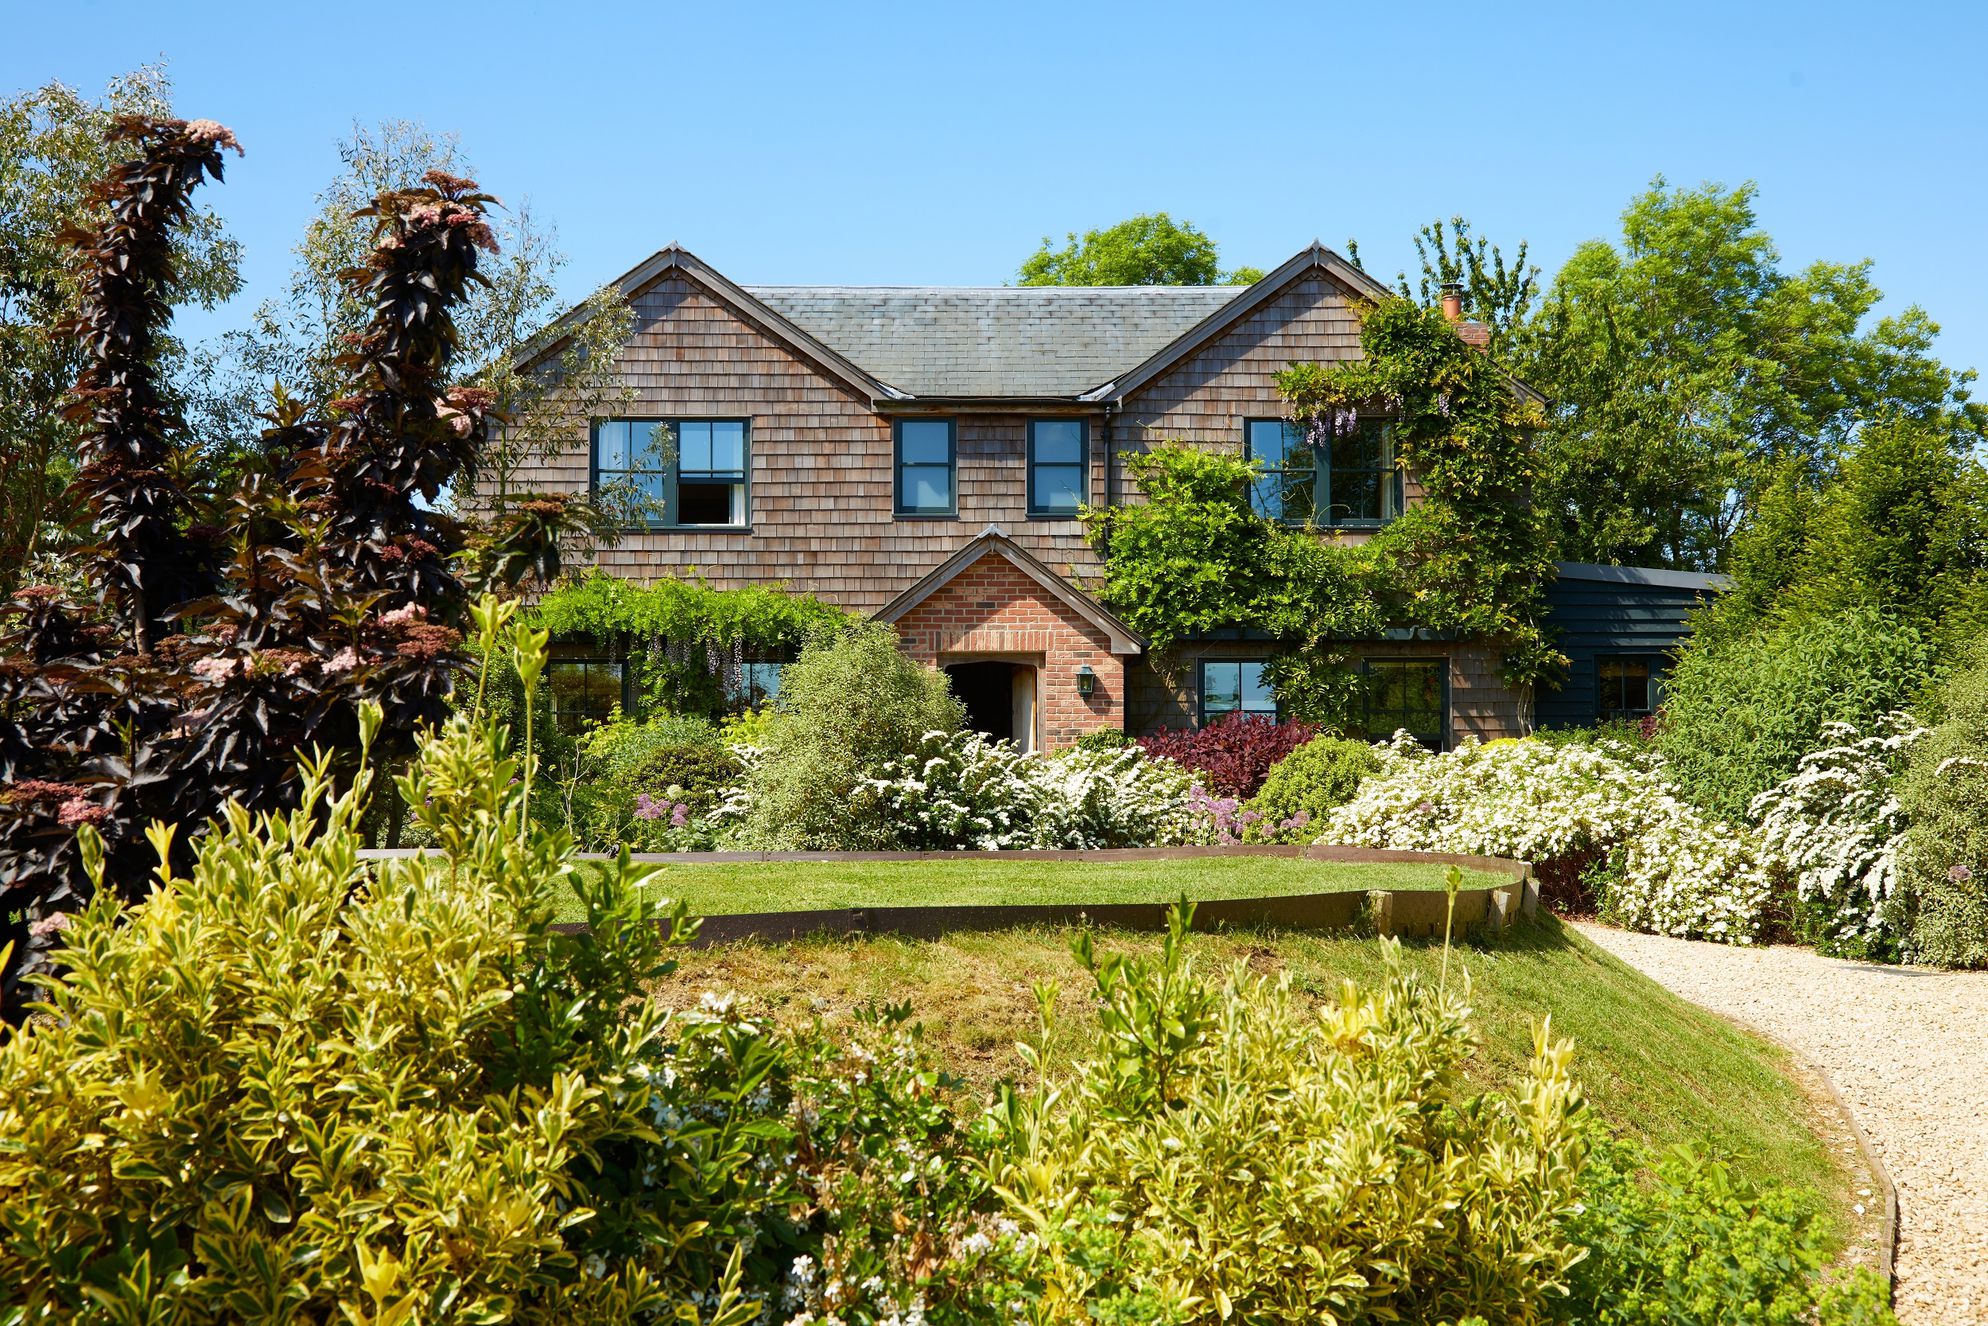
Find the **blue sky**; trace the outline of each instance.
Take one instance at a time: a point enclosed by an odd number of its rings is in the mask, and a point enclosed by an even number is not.
[[[1388,275],[1411,259],[1410,236],[1422,221],[1461,212],[1509,249],[1523,237],[1548,275],[1581,240],[1614,234],[1622,206],[1658,172],[1679,183],[1758,181],[1762,219],[1790,262],[1871,257],[1889,311],[1918,302],[1945,328],[1939,352],[1952,364],[1988,367],[1988,175],[1979,54],[1988,38],[1988,5],[1534,5],[1415,3],[1172,6],[505,3],[391,4],[15,2],[5,5],[0,87],[12,91],[54,78],[94,90],[118,71],[164,57],[183,112],[230,124],[249,151],[211,198],[248,248],[246,306],[274,291],[351,123],[403,116],[457,132],[486,187],[557,222],[574,298],[676,239],[742,282],[1000,284],[1043,237],[1160,209],[1194,221],[1220,242],[1225,262],[1273,266],[1316,236],[1335,248],[1357,236],[1369,267]],[[195,335],[239,316],[189,320]]]

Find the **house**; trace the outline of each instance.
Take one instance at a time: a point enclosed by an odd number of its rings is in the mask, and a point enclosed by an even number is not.
[[[1081,586],[1102,570],[1077,518],[1080,506],[1138,500],[1119,455],[1165,437],[1261,459],[1270,473],[1254,496],[1267,515],[1316,524],[1324,538],[1360,541],[1421,498],[1415,477],[1395,468],[1385,419],[1370,419],[1329,457],[1307,448],[1288,424],[1274,378],[1290,361],[1333,361],[1360,355],[1357,303],[1390,293],[1360,269],[1315,242],[1250,287],[997,288],[740,286],[679,246],[666,247],[619,280],[637,318],[618,365],[636,404],[625,418],[576,421],[571,446],[531,466],[516,482],[539,491],[638,493],[656,516],[596,555],[604,570],[636,580],[695,574],[718,588],[770,583],[895,623],[907,652],[947,671],[977,727],[1027,748],[1065,746],[1095,728],[1145,731],[1274,707],[1261,673],[1270,645],[1242,630],[1190,642],[1161,658]],[[1373,674],[1368,727],[1384,733],[1403,726],[1435,745],[1527,730],[1531,700],[1500,680],[1494,651],[1475,642],[1404,635],[1357,646],[1360,667]],[[612,662],[572,657],[555,662],[583,686]],[[776,686],[778,660],[753,660],[760,689]],[[539,354],[559,349],[557,324]],[[650,447],[661,427],[675,446]]]

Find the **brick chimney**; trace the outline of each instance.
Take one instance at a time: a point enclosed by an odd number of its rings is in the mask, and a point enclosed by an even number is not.
[[[1461,283],[1452,281],[1443,283],[1441,287],[1441,309],[1444,317],[1452,324],[1461,323],[1463,316],[1463,287]]]

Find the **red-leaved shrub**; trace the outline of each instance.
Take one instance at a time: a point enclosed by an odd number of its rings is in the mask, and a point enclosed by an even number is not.
[[[1318,734],[1314,728],[1299,721],[1280,722],[1267,716],[1236,713],[1219,718],[1198,729],[1166,729],[1140,740],[1140,745],[1149,756],[1166,758],[1201,774],[1204,786],[1211,793],[1245,799],[1258,792],[1274,764]]]

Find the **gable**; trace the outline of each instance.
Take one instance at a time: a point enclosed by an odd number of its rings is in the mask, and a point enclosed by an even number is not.
[[[1315,269],[1297,274],[1238,319],[1211,334],[1125,394],[1122,415],[1133,430],[1146,429],[1161,435],[1206,441],[1231,440],[1240,446],[1242,420],[1283,414],[1284,408],[1276,379],[1293,361],[1326,363],[1356,359],[1362,355],[1356,295],[1326,272]]]
[[[992,526],[875,613],[876,620],[896,624],[966,577],[983,578],[996,567],[1012,568],[1022,582],[1034,585],[1070,615],[1082,621],[1105,640],[1112,654],[1131,655],[1142,652],[1144,641],[1095,600],[1054,573],[1037,558],[1011,541],[999,528]]]

